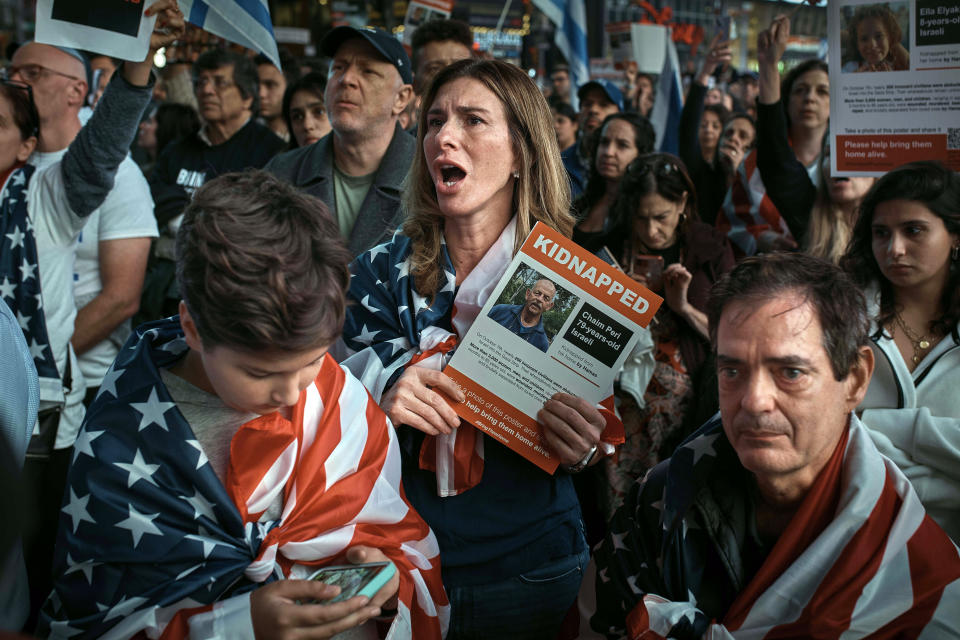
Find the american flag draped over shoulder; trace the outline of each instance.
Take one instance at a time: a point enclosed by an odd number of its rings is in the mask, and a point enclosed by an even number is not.
[[[716,225],[720,231],[727,233],[732,245],[739,256],[754,256],[758,250],[757,240],[764,231],[772,231],[792,239],[792,235],[786,223],[766,192],[766,188],[757,169],[757,154],[755,150],[750,152],[738,167],[731,186],[728,190],[718,215]]]
[[[27,211],[27,193],[30,180],[36,169],[29,164],[14,170],[8,177],[0,196],[0,296],[15,314],[26,339],[40,379],[60,387],[60,378],[48,336],[43,309],[37,249],[34,228]]]
[[[717,416],[683,444],[669,461],[658,466],[636,487],[631,499],[611,521],[611,533],[597,552],[597,605],[606,608],[591,620],[592,627],[610,637],[645,638],[938,638],[958,637],[957,612],[960,605],[960,556],[957,548],[925,512],[908,480],[893,463],[879,454],[859,420],[852,415],[850,428],[783,534],[779,538],[754,576],[738,588],[717,566],[716,548],[725,546],[717,532],[725,529],[704,516],[703,492],[718,485],[739,463]],[[734,598],[721,621],[711,621],[697,606],[698,597],[724,581]]]
[[[348,296],[355,302],[348,310],[343,335],[346,344],[354,353],[342,363],[355,374],[379,401],[384,391],[398,379],[405,367],[414,365],[441,370],[460,339],[468,330],[504,274],[514,255],[516,221],[515,216],[501,233],[498,239],[458,288],[455,271],[444,243],[441,257],[446,283],[430,301],[415,290],[410,272],[411,240],[397,232],[390,242],[376,247],[358,257],[351,266],[352,278]],[[476,486],[482,478],[484,462],[484,438],[479,430],[464,422],[452,434],[425,437],[419,459],[420,467],[436,473],[438,496],[454,496]],[[623,442],[623,426],[614,413],[612,393],[600,409],[608,424],[602,436],[601,451],[611,454],[615,445]]]
[[[315,567],[343,562],[347,548],[363,544],[381,549],[397,567],[400,577],[398,613],[390,632],[390,638],[439,638],[445,631],[450,609],[441,582],[437,541],[428,527],[408,504],[401,489],[399,452],[392,427],[361,384],[327,356],[315,382],[302,393],[289,421],[276,412],[243,424],[233,438],[226,486],[220,482],[190,428],[163,385],[158,369],[176,362],[187,349],[176,317],[142,326],[129,341],[106,376],[76,443],[58,535],[55,589],[44,609],[44,622],[53,637],[128,638],[143,630],[151,637],[178,638],[188,635],[187,618],[198,614],[213,619],[226,608],[221,601],[282,577],[306,577]],[[283,513],[278,521],[258,521],[277,495],[283,495]]]

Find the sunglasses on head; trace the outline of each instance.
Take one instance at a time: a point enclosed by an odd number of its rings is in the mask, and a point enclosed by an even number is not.
[[[669,175],[674,172],[679,172],[680,168],[677,164],[669,160],[663,159],[656,159],[652,161],[644,159],[637,159],[632,162],[628,169],[635,176],[640,177],[652,173],[659,178]]]

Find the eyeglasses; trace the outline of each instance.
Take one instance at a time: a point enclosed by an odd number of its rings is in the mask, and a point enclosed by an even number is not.
[[[39,117],[33,95],[32,88],[29,84],[10,80],[5,77],[0,79],[0,84],[25,92],[27,96],[29,105],[29,114],[32,136],[39,137]]]
[[[73,80],[82,80],[81,78],[65,73],[37,64],[26,64],[24,65],[13,65],[7,66],[4,70],[4,78],[8,79],[18,74],[28,84],[38,81],[40,78],[51,74],[69,78]]]
[[[215,91],[219,93],[231,87],[235,86],[235,82],[222,76],[201,76],[194,78],[193,83],[195,91],[199,90],[212,83]]]

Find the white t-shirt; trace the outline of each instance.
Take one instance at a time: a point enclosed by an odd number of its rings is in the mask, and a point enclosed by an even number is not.
[[[153,211],[153,203],[148,184],[136,163],[128,154],[119,167],[113,187],[102,205],[90,215],[78,238],[72,280],[76,309],[82,308],[101,293],[102,287],[99,270],[98,245],[101,241],[131,238],[157,237],[157,226]],[[76,358],[85,381],[85,388],[97,387],[131,331],[128,321],[121,324],[108,338]],[[57,152],[34,153],[29,162],[40,169],[59,161],[65,153],[65,149]]]
[[[98,213],[108,207],[126,215],[132,215],[133,209],[146,207],[152,222],[152,237],[156,237],[156,224],[152,214],[153,205],[148,186],[139,169],[128,155],[120,165],[113,188],[100,208],[84,219],[72,214],[67,199],[59,161],[65,153],[66,149],[57,152],[33,153],[28,162],[37,168],[28,190],[28,212],[36,230],[37,249],[48,335],[59,372],[64,374],[68,353],[71,358],[72,387],[65,397],[63,389],[41,388],[41,409],[64,403],[55,446],[56,450],[72,446],[85,412],[82,402],[87,386],[83,372],[70,345],[77,309],[74,299],[74,269],[78,235],[87,223],[93,222]],[[151,234],[140,232],[138,237]],[[106,366],[113,362],[113,354]]]
[[[61,376],[65,373],[68,357],[71,362],[72,388],[66,396],[59,381],[51,383],[43,378],[40,382],[40,410],[63,404],[55,448],[60,449],[72,446],[84,414],[82,402],[85,385],[70,344],[76,311],[73,299],[72,280],[76,237],[87,220],[72,213],[67,197],[60,163],[36,171],[31,180],[27,191],[28,213],[35,230],[38,258],[38,269],[41,281],[44,313],[50,346]]]

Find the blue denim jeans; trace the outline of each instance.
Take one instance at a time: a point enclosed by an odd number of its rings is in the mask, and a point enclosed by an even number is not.
[[[529,572],[499,582],[473,586],[448,587],[447,592],[451,607],[450,630],[446,640],[540,640],[554,640],[568,610],[575,600],[589,557],[589,549],[584,549],[581,553],[554,560]]]

